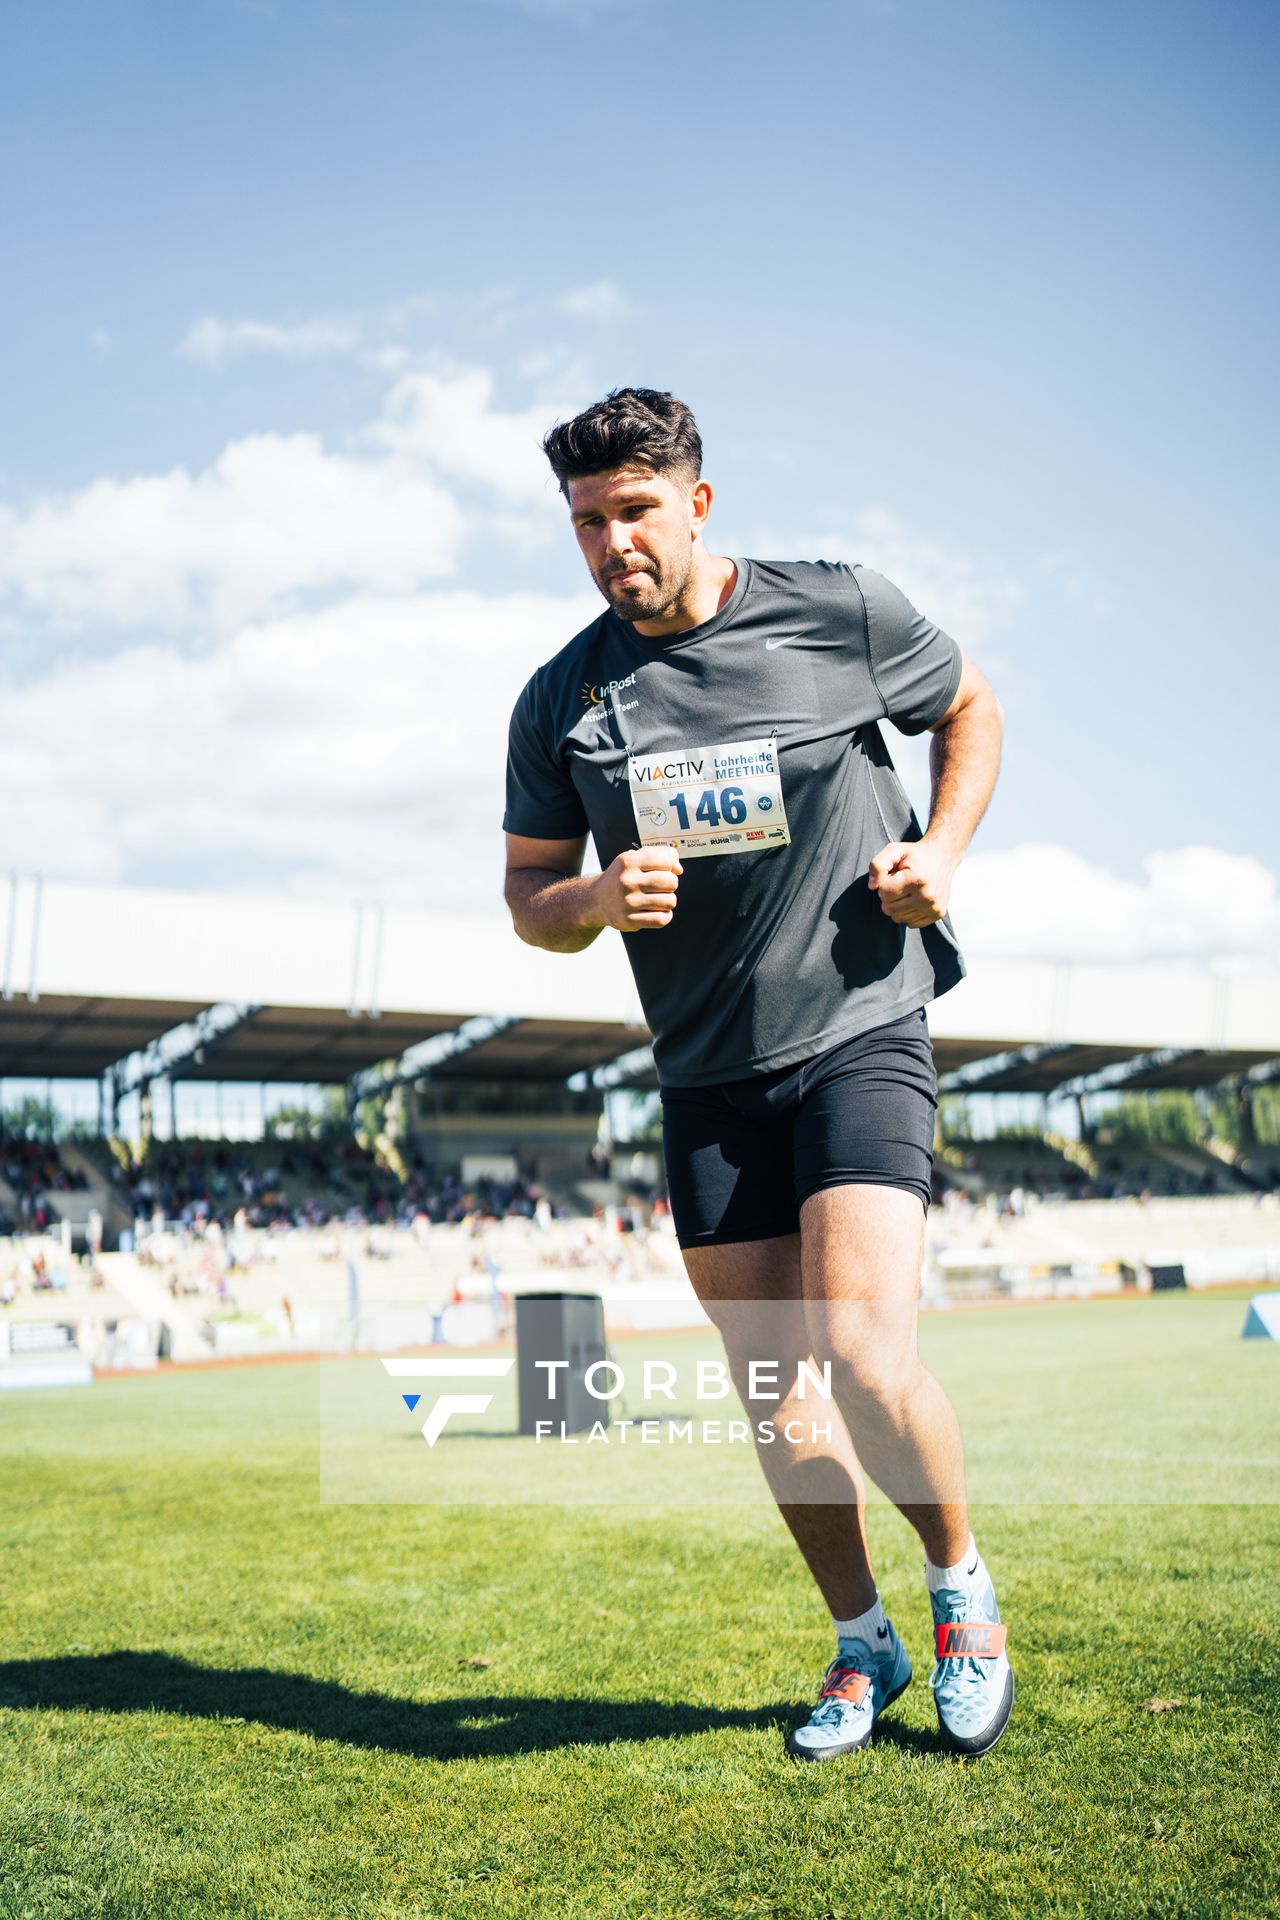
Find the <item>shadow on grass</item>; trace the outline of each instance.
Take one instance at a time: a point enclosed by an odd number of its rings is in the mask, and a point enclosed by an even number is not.
[[[424,1703],[373,1693],[360,1693],[338,1684],[268,1669],[206,1669],[167,1652],[124,1650],[90,1656],[74,1655],[0,1663],[0,1706],[123,1713],[155,1711],[205,1718],[234,1718],[366,1748],[441,1760],[497,1757],[549,1750],[569,1745],[679,1738],[725,1727],[784,1731],[804,1717],[794,1702],[739,1709],[719,1709],[675,1702],[473,1694]],[[934,1743],[911,1729],[886,1721],[880,1730],[894,1745],[933,1751]]]

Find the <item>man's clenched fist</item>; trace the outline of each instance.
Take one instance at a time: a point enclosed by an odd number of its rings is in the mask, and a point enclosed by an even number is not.
[[[597,903],[605,924],[624,932],[659,929],[669,924],[675,911],[679,876],[683,870],[675,847],[665,845],[652,845],[620,853],[597,879]]]
[[[929,842],[927,836],[917,842],[891,842],[870,860],[868,878],[869,888],[879,896],[884,913],[897,924],[920,928],[939,922],[947,910],[951,886],[958,861],[940,847]]]

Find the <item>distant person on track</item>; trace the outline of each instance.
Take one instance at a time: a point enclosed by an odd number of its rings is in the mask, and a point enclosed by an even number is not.
[[[713,491],[701,475],[701,442],[690,410],[666,392],[623,388],[549,433],[543,447],[566,498],[579,547],[608,607],[526,684],[511,719],[507,783],[507,900],[520,937],[550,951],[578,952],[609,927],[621,932],[654,1041],[672,1213],[691,1282],[723,1336],[734,1381],[744,1397],[769,1316],[780,1381],[804,1358],[828,1356],[838,1410],[831,1441],[784,1441],[782,1424],[809,1407],[787,1394],[768,1409],[780,1439],[759,1453],[768,1482],[835,1622],[836,1647],[811,1718],[788,1742],[797,1758],[829,1760],[866,1746],[880,1712],[911,1680],[910,1659],[884,1611],[867,1552],[860,1461],[920,1534],[935,1629],[934,1695],[943,1743],[964,1754],[986,1753],[1006,1728],[1015,1691],[992,1584],[968,1526],[960,1429],[948,1400],[917,1354],[916,1316],[938,1091],[924,1006],[966,972],[947,913],[952,878],[996,784],[1003,726],[999,700],[971,660],[884,578],[862,566],[725,558],[704,544]],[[886,719],[910,735],[931,730],[931,819],[922,834],[879,730]],[[603,871],[581,874],[588,833]]]

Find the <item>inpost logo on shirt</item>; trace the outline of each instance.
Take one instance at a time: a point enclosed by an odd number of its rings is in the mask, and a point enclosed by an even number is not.
[[[601,684],[594,684],[584,681],[581,692],[581,696],[584,707],[589,708],[603,704],[606,697],[636,685],[636,676],[634,670],[630,675]]]

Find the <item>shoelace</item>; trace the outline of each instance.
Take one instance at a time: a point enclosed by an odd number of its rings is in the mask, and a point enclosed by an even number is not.
[[[847,1711],[854,1710],[854,1703],[833,1694],[830,1698],[822,1699],[810,1718],[810,1724],[834,1727],[838,1727]],[[822,1686],[825,1691],[829,1683],[845,1676],[857,1673],[871,1681],[874,1687],[874,1675],[867,1670],[869,1659],[865,1666],[855,1658],[843,1659],[833,1662],[824,1675]]]
[[[954,1679],[966,1693],[973,1693],[988,1680],[990,1663],[973,1656],[951,1656],[938,1661],[930,1678],[930,1688],[936,1690],[946,1679]],[[936,1596],[944,1606],[947,1619],[956,1622],[984,1621],[989,1617],[979,1608],[977,1595],[963,1593],[958,1590],[942,1589]]]

